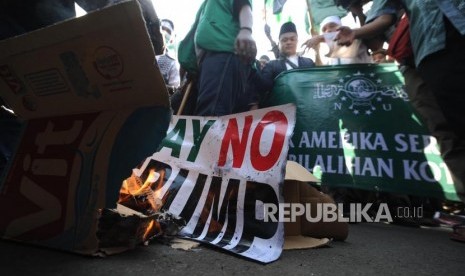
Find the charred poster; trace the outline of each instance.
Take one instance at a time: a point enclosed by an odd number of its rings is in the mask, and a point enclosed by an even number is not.
[[[152,186],[154,198],[151,208],[168,212],[185,220],[186,225],[181,232],[181,236],[211,244],[237,254],[266,263],[276,260],[281,255],[284,239],[284,225],[274,222],[264,222],[263,217],[263,204],[269,203],[276,204],[282,201],[281,185],[283,184],[289,143],[295,124],[295,105],[289,104],[275,107],[222,117],[199,117],[173,116],[169,129],[157,152],[145,160],[138,168],[134,169],[132,177]]]

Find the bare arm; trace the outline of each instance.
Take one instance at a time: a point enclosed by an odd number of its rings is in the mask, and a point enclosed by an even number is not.
[[[364,39],[371,38],[375,36],[383,33],[388,27],[392,25],[394,20],[394,16],[389,14],[385,14],[387,15],[382,15],[378,17],[373,21],[362,26],[362,27],[355,29],[351,29],[348,27],[343,26],[338,29],[339,33],[334,40],[338,42],[339,45],[343,45],[348,46],[352,44],[355,39]]]
[[[304,42],[301,46],[301,47],[305,46],[304,51],[304,52],[311,48],[316,48],[320,43],[325,42],[324,35],[316,35],[309,39]]]
[[[257,53],[256,44],[252,36],[253,19],[251,7],[248,5],[243,5],[240,10],[239,15],[239,23],[241,28],[239,32],[236,37],[235,43],[235,47],[236,53],[244,62],[248,63],[252,62],[255,58]]]

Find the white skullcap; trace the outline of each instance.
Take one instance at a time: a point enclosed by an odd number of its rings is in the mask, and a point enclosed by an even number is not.
[[[171,20],[166,19],[162,19],[161,22],[161,26],[166,28],[169,29],[171,34],[174,32],[174,28],[173,23]]]
[[[326,24],[332,23],[336,23],[337,25],[341,26],[342,24],[340,17],[336,16],[329,16],[325,18],[324,18],[320,24],[320,32],[322,32],[323,28]]]

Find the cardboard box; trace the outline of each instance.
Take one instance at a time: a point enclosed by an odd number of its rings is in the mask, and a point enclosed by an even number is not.
[[[97,254],[100,250],[96,232],[99,210],[115,207],[122,181],[131,174],[131,170],[155,150],[166,132],[170,120],[169,98],[161,75],[155,63],[154,53],[139,6],[134,0],[110,7],[36,31],[0,42],[0,90],[2,97],[25,122],[20,135],[14,157],[0,177],[0,237],[86,254]]]
[[[299,164],[293,161],[288,161],[286,166],[285,183],[283,189],[283,194],[285,203],[302,203],[301,197],[301,193],[305,193],[308,182],[318,183],[320,180],[314,176],[303,167]],[[285,231],[285,236],[301,236],[302,234],[301,227],[302,229],[302,217],[298,216],[295,222],[288,222],[284,223]]]
[[[304,216],[296,216],[296,220],[292,222],[284,222],[285,240],[284,249],[299,249],[320,247],[328,244],[331,238],[343,240],[347,237],[348,231],[348,224],[339,222],[320,222],[312,223],[308,222]],[[312,219],[316,217],[316,204],[323,203],[334,203],[334,201],[327,195],[321,193],[310,185],[309,182],[316,183],[320,181],[298,163],[292,161],[288,161],[286,167],[285,183],[283,189],[284,203],[290,203],[311,204],[311,209],[310,211]]]
[[[95,112],[106,110],[118,110],[122,108],[133,108],[143,106],[160,106],[169,107],[169,99],[164,87],[161,75],[155,68],[154,53],[138,4],[133,1],[90,13],[83,17],[66,21],[31,33],[0,42],[0,71],[2,98],[24,119]]]

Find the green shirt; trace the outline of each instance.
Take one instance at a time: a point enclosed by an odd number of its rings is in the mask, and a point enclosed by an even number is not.
[[[200,16],[195,37],[195,42],[198,47],[206,50],[220,52],[234,52],[234,45],[236,37],[240,29],[238,17],[234,10],[234,4],[235,0],[206,0],[206,4],[202,11],[200,11]],[[247,0],[246,2],[252,7],[252,0]]]
[[[446,2],[441,0],[402,0],[400,1],[404,6],[409,18],[411,41],[415,57],[415,62],[417,67],[425,57],[445,48],[446,44],[446,34],[445,25],[443,20],[443,16],[447,16],[451,21],[457,19],[454,24],[460,32],[464,32],[465,30],[459,28],[465,24],[465,0],[448,0],[447,8],[439,7],[438,3]],[[380,14],[381,9],[390,9],[395,1],[389,0],[374,0],[371,14]]]

